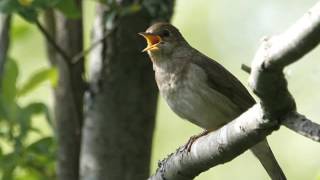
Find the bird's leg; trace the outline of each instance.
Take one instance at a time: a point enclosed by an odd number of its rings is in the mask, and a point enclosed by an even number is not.
[[[206,135],[214,130],[204,130],[204,131],[197,135],[191,136],[188,141],[183,147],[183,151],[186,150],[188,151],[186,152],[190,152],[192,146],[195,141],[199,138]]]

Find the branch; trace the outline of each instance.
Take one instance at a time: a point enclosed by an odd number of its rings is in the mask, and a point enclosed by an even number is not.
[[[39,21],[37,19],[36,24],[36,25],[38,28],[42,33],[46,39],[53,47],[63,58],[69,65],[70,63],[69,61],[71,60],[71,64],[75,64],[78,62],[88,54],[95,48],[110,36],[114,30],[115,30],[116,26],[112,26],[114,27],[108,31],[102,38],[95,42],[93,42],[89,48],[77,54],[71,58],[68,55],[57,43],[54,39],[47,31]]]
[[[11,15],[1,14],[0,12],[0,77],[2,77],[3,70],[5,62],[7,58],[8,51],[10,42],[10,36],[9,34],[11,22]]]
[[[249,74],[251,73],[251,67],[248,66],[244,64],[242,64],[241,67],[241,69]]]
[[[35,23],[36,25],[40,31],[44,36],[46,38],[47,42],[49,42],[52,46],[63,58],[67,64],[70,64],[70,62],[69,62],[71,58],[72,57],[69,57],[67,53],[59,46],[55,40],[47,31],[41,23],[40,23],[37,19]]]
[[[315,141],[320,142],[320,125],[311,121],[311,120],[306,118],[305,116],[294,111],[294,112],[289,113],[286,118],[285,117],[281,124],[292,130],[310,139]],[[244,64],[242,64],[241,67],[241,69],[248,73],[252,72],[251,71],[251,68],[248,66]]]
[[[284,121],[282,123],[283,125],[292,130],[310,139],[315,141],[320,142],[320,125],[316,123],[315,123],[308,119],[303,115],[300,114],[296,112],[291,112],[293,113],[288,114]]]
[[[78,54],[73,57],[71,62],[74,64],[75,64],[84,57],[88,54],[104,41],[113,33],[116,28],[116,25],[115,25],[102,36],[101,39],[100,39],[95,42],[93,42],[89,48]]]
[[[280,121],[288,128],[293,129],[310,138],[319,141],[320,126],[308,121],[301,115],[296,112],[296,107],[295,102],[288,90],[287,83],[283,73],[284,67],[296,61],[313,49],[320,41],[320,2],[319,2],[291,27],[285,32],[279,35],[269,38],[264,39],[253,60],[251,73],[249,80],[250,86],[254,92],[260,99],[260,103],[255,105],[236,119],[216,131],[212,132],[206,136],[198,139],[192,146],[190,153],[184,151],[180,149],[161,162],[155,175],[149,178],[151,180],[167,180],[171,179],[184,180],[191,180],[202,172],[216,165],[230,161],[263,139],[273,131],[277,129]],[[305,126],[303,125],[307,125],[308,132]]]
[[[174,153],[170,155],[166,159],[159,163],[159,167],[155,175],[149,178],[149,180],[172,180],[170,179],[179,180],[191,180],[203,171],[205,171],[214,166],[225,163],[231,160],[244,152],[258,142],[262,140],[274,130],[278,128],[278,124],[263,118],[263,113],[261,110],[260,105],[257,104],[251,108],[236,119],[218,130],[211,133],[196,140],[192,146],[190,152],[185,151],[183,147],[181,147]]]

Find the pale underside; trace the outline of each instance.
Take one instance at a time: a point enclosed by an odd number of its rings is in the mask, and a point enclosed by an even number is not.
[[[160,67],[155,66],[154,68],[156,75],[157,83],[161,94],[173,111],[181,117],[203,128],[203,129],[212,130],[216,129],[229,122],[241,114],[241,110],[228,98],[222,94],[208,86],[206,73],[201,68],[194,64],[184,67],[184,75],[178,75],[174,72],[169,72]]]

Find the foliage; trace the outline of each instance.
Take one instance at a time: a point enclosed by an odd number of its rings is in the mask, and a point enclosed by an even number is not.
[[[54,179],[55,143],[53,137],[43,137],[33,142],[29,142],[28,138],[32,132],[38,134],[42,132],[32,125],[32,119],[35,115],[44,114],[50,126],[52,125],[47,106],[43,103],[33,102],[24,106],[18,105],[19,98],[26,95],[37,87],[44,81],[51,80],[54,85],[57,74],[55,68],[45,69],[41,70],[33,75],[20,87],[17,86],[17,80],[19,73],[19,69],[16,63],[12,58],[6,61],[3,78],[2,79],[0,99],[0,142],[2,142],[0,145],[0,173],[3,179],[7,180],[20,178],[25,179],[22,177],[25,173],[30,179]],[[18,176],[16,171],[19,171]]]
[[[79,9],[73,0],[1,0],[0,3],[0,12],[7,13],[17,13],[26,20],[32,23],[37,21],[39,13],[43,10],[50,8],[55,8],[61,11],[65,15],[70,18],[76,18],[80,16],[80,11]]]

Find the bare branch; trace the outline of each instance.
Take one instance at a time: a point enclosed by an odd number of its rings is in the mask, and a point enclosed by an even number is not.
[[[282,123],[283,125],[292,130],[302,135],[315,141],[320,142],[320,125],[311,121],[303,115],[300,114],[296,112],[293,112],[288,114]]]
[[[311,120],[306,118],[304,115],[300,114],[297,112],[293,111],[287,115],[287,117],[282,120],[282,125],[283,125],[292,130],[312,140],[319,142],[320,140],[320,125],[311,121]],[[241,69],[248,73],[250,73],[251,72],[251,68],[248,66],[244,64],[242,64]]]
[[[221,128],[220,129],[198,139],[194,143],[191,148],[190,152],[179,149],[164,160],[159,164],[160,166],[155,175],[149,178],[149,180],[172,180],[170,179],[179,180],[191,180],[202,172],[205,171],[214,166],[225,163],[231,160],[244,152],[258,142],[262,140],[274,130],[278,128],[277,123],[263,118],[263,113],[260,106],[257,104],[244,113],[236,119]]]
[[[249,80],[249,83],[253,91],[258,95],[260,99],[266,114],[271,115],[275,118],[280,118],[286,111],[295,110],[295,102],[288,90],[287,86],[287,82],[282,72],[284,67],[296,61],[314,48],[320,42],[320,2],[319,2],[300,19],[284,33],[268,38],[264,38],[260,47],[255,56],[251,66],[252,70]]]
[[[35,23],[38,28],[42,34],[43,34],[46,39],[48,43],[50,43],[55,50],[61,55],[68,65],[70,60],[71,59],[65,51],[59,46],[55,40],[38,20]]]
[[[251,73],[251,67],[248,66],[244,64],[242,64],[241,67],[241,69],[249,74]]]
[[[250,85],[254,92],[260,99],[260,103],[255,105],[236,119],[218,130],[198,139],[192,147],[190,153],[179,150],[171,155],[160,163],[156,174],[149,179],[154,180],[162,180],[166,179],[183,180],[191,180],[202,172],[216,165],[228,162],[263,139],[273,131],[277,129],[281,123],[287,127],[296,131],[301,134],[314,140],[319,142],[320,126],[308,120],[303,116],[297,113],[294,99],[289,92],[287,86],[287,82],[283,73],[283,68],[288,65],[296,61],[315,47],[320,41],[320,1],[295,24],[284,33],[270,38],[265,38],[256,54],[251,67],[252,68],[249,81]],[[248,71],[251,68],[242,68]]]
[[[105,33],[101,38],[102,39],[97,40],[97,41],[92,43],[90,47],[82,52],[76,55],[72,58],[72,64],[74,64],[78,62],[79,60],[83,58],[87,55],[94,49],[97,47],[104,41],[113,33],[116,28],[116,26],[112,26],[114,27],[112,28]]]
[[[36,25],[38,28],[42,33],[46,39],[51,45],[64,59],[67,63],[75,64],[85,57],[88,54],[95,48],[100,44],[107,38],[110,36],[116,27],[117,26],[115,26],[106,33],[102,38],[95,42],[93,42],[89,48],[77,54],[71,58],[72,57],[69,57],[67,53],[61,48],[50,34],[43,26],[39,21],[36,21]],[[71,59],[71,63],[70,61]]]

